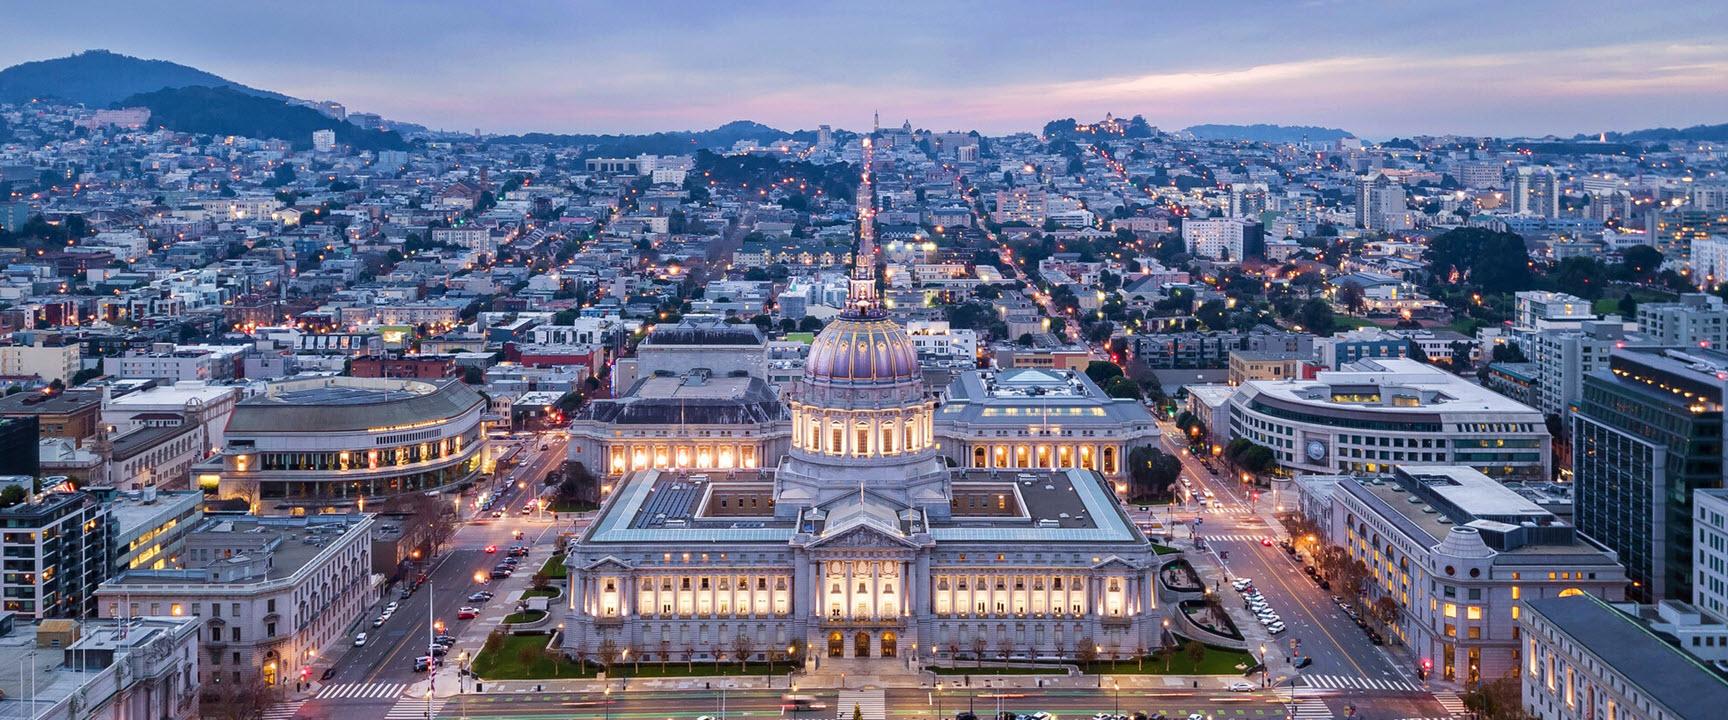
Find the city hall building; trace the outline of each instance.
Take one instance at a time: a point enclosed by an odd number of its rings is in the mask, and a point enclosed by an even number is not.
[[[1103,476],[1125,451],[1111,437],[1078,435],[1093,407],[1073,375],[1054,373],[976,381],[955,399],[968,415],[973,398],[1050,385],[1053,402],[1082,411],[1051,413],[1050,428],[1068,425],[1077,431],[1060,449],[1053,440],[1002,436],[1004,462],[975,462],[972,445],[941,449],[937,400],[923,385],[915,347],[905,332],[877,307],[869,269],[857,270],[850,305],[812,343],[801,383],[787,390],[788,430],[784,454],[726,465],[715,450],[704,468],[696,449],[693,465],[637,466],[633,449],[623,457],[630,467],[591,524],[568,548],[564,651],[591,660],[795,659],[810,670],[892,673],[962,656],[1074,656],[1082,646],[1124,658],[1159,646],[1164,612],[1154,587],[1162,557],[1124,513]],[[765,412],[738,415],[743,428],[757,427]],[[727,395],[741,401],[753,396],[742,384]],[[1035,406],[1038,393],[1027,390],[1019,402]],[[674,412],[674,402],[653,412]]]

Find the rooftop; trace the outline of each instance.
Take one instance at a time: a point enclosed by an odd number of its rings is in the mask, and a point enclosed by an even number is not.
[[[1526,600],[1526,605],[1533,614],[1552,624],[1602,664],[1608,666],[1665,707],[1681,720],[1709,720],[1720,717],[1721,709],[1728,706],[1728,682],[1686,652],[1674,646],[1631,616],[1588,594]]]
[[[1260,397],[1303,405],[1319,405],[1331,408],[1362,408],[1380,412],[1433,415],[1436,411],[1539,415],[1537,410],[1428,364],[1405,358],[1362,359],[1337,371],[1322,371],[1312,380],[1249,380],[1243,384]]]
[[[311,563],[333,543],[356,528],[369,527],[369,515],[350,514],[297,517],[207,517],[188,534],[186,549],[182,556],[186,569],[162,570],[129,570],[108,581],[103,585],[163,585],[167,584],[216,585],[251,584],[290,577]],[[210,550],[211,558],[201,559],[194,554],[200,549]]]
[[[371,431],[375,429],[414,425],[457,417],[484,404],[483,398],[471,388],[456,380],[434,382],[346,377],[320,377],[272,383],[266,393],[248,398],[237,404],[227,427],[229,436],[246,433]]]

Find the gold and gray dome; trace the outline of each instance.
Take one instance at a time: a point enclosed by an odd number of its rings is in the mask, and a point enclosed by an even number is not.
[[[858,385],[880,385],[922,380],[915,347],[903,328],[882,314],[849,312],[842,314],[821,331],[812,344],[805,368],[805,379],[812,383]]]

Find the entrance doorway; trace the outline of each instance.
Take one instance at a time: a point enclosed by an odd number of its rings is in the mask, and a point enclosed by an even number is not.
[[[831,632],[828,638],[828,657],[833,658],[840,658],[844,657],[844,640],[843,635],[839,631]]]
[[[880,656],[884,658],[890,658],[897,657],[897,634],[891,631],[885,631],[881,637],[881,651]]]
[[[870,649],[871,642],[869,633],[865,632],[858,632],[854,637],[853,657],[858,658],[866,658],[871,656]]]

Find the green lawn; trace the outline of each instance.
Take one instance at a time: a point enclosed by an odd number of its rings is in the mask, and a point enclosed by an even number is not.
[[[496,653],[482,651],[472,664],[473,673],[485,680],[533,680],[594,678],[601,667],[595,662],[580,663],[559,659],[542,651],[551,636],[545,635],[531,635],[517,636],[505,635]],[[735,662],[722,663],[718,668],[713,662],[667,662],[664,667],[657,661],[640,663],[622,663],[609,675],[614,678],[695,677],[784,674],[790,667],[784,662],[773,663],[751,662],[745,669]]]
[[[1183,675],[1239,675],[1248,667],[1254,666],[1258,662],[1247,651],[1205,646],[1206,652],[1198,663],[1193,662],[1181,649],[1184,639],[1178,637],[1177,652],[1170,658],[1168,674]],[[1109,662],[1097,662],[1088,667],[1083,667],[1084,672],[1100,674],[1166,674],[1166,662],[1153,656],[1147,656],[1143,663],[1132,659]]]
[[[550,640],[549,635],[504,635],[496,652],[481,651],[471,666],[474,673],[481,678],[498,680],[511,679],[535,680],[594,677],[594,667],[590,665],[587,673],[580,672],[577,664],[565,661],[555,661],[554,656],[544,653],[543,649]]]
[[[548,578],[557,579],[563,579],[567,577],[567,570],[563,563],[564,557],[561,553],[555,554],[548,558],[543,565],[540,572],[545,574]]]
[[[1379,324],[1366,318],[1334,313],[1334,322],[1337,327],[1345,329],[1368,327],[1380,327]]]
[[[511,614],[504,619],[504,623],[513,624],[529,623],[537,621],[546,617],[547,613],[543,611],[533,610]]]
[[[1174,554],[1184,552],[1177,548],[1161,545],[1162,544],[1152,543],[1152,548],[1156,554],[1162,555],[1167,554]]]
[[[553,588],[541,589],[535,589],[531,588],[523,592],[522,598],[525,599],[535,597],[558,597],[559,591]]]

